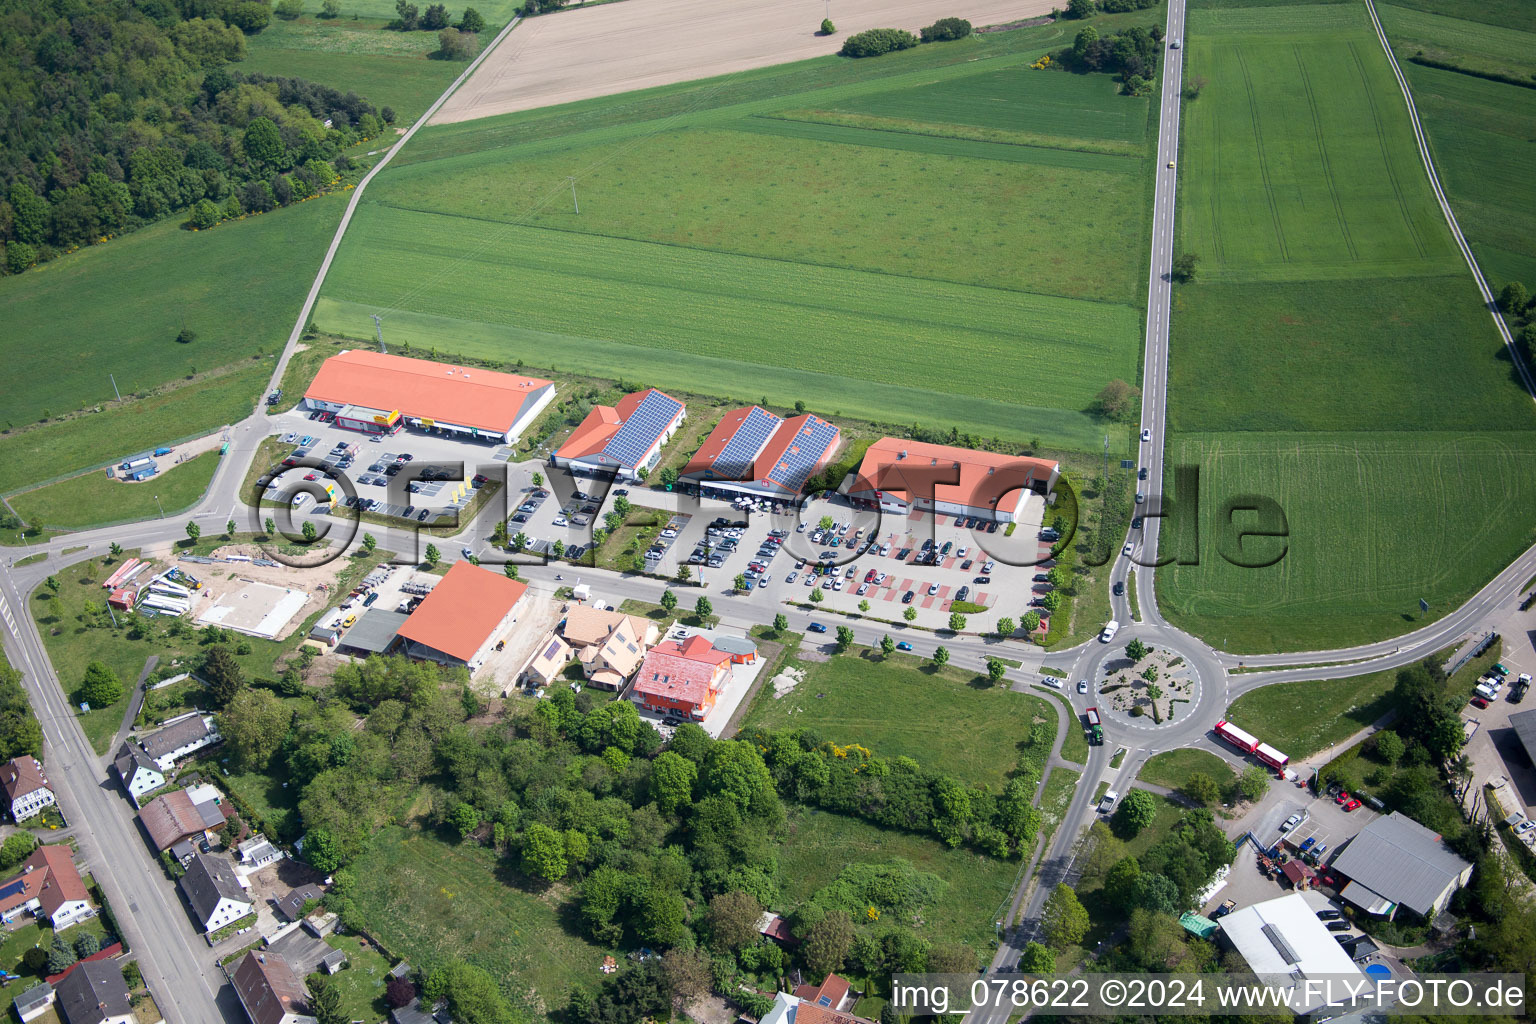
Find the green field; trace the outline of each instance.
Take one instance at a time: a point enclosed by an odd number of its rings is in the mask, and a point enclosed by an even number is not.
[[[1298,761],[1340,742],[1376,721],[1390,709],[1387,697],[1395,683],[1398,669],[1324,682],[1307,682],[1276,684],[1243,694],[1228,707],[1227,718],[1239,727],[1262,734],[1264,740]]]
[[[1207,751],[1186,748],[1160,752],[1147,760],[1137,777],[1143,781],[1172,789],[1179,789],[1185,785],[1192,774],[1202,772],[1209,776],[1224,790],[1235,779],[1235,773],[1228,763],[1221,758]]]
[[[1406,59],[1421,49],[1439,60],[1526,77],[1536,72],[1536,31],[1515,32],[1414,11],[1377,8],[1410,85],[1441,179],[1460,224],[1494,290],[1509,281],[1536,282],[1536,156],[1530,140],[1536,137],[1536,90],[1421,66]]]
[[[1046,699],[991,686],[986,679],[950,666],[937,672],[915,657],[897,654],[888,659],[852,653],[822,662],[803,660],[806,677],[787,695],[775,700],[769,687],[754,703],[742,728],[810,728],[826,740],[840,744],[858,743],[885,757],[910,756],[923,765],[999,792],[1020,758],[1042,765],[1054,739],[1058,710]]]
[[[393,107],[398,125],[405,126],[421,114],[465,68],[464,62],[433,60],[428,56],[439,48],[436,32],[403,33],[385,30],[383,20],[352,20],[349,12],[346,18],[329,21],[308,17],[289,22],[275,18],[265,30],[249,39],[247,59],[238,67],[242,71],[303,78],[344,91],[354,92],[380,107]],[[488,43],[490,34],[481,37]]]
[[[325,331],[360,338],[383,308],[386,333],[420,348],[536,365],[604,366],[618,376],[666,380],[686,390],[739,398],[743,380],[771,401],[883,422],[953,423],[967,430],[1083,449],[1101,441],[1102,425],[1083,412],[1108,380],[1136,376],[1146,242],[1149,103],[1116,94],[1108,78],[1030,71],[1027,64],[1064,35],[1047,26],[998,34],[883,62],[818,61],[424,131],[371,188],[327,281],[315,320]],[[571,204],[569,176],[576,176],[580,213]]]
[[[934,873],[950,883],[943,899],[925,908],[918,933],[933,943],[961,943],[983,950],[992,948],[995,937],[995,922],[1019,871],[1019,862],[986,857],[968,849],[952,849],[932,839],[879,828],[853,818],[814,809],[791,806],[785,837],[778,850],[783,907],[773,908],[782,912],[793,908],[830,883],[850,863],[864,862],[880,864],[896,859],[905,859],[921,871]]]
[[[122,396],[154,388],[196,370],[206,371],[282,346],[347,200],[341,192],[198,232],[184,231],[175,221],[166,221],[41,266],[25,275],[0,278],[0,319],[8,328],[0,338],[0,352],[13,379],[28,381],[26,388],[8,388],[0,405],[0,421],[15,426],[113,400],[112,373]],[[183,324],[198,334],[191,344],[178,344],[175,339]]]
[[[353,896],[370,932],[389,952],[424,970],[448,957],[459,957],[488,971],[506,994],[524,1004],[564,1005],[570,987],[579,981],[594,983],[605,951],[578,936],[579,926],[567,917],[566,896],[561,892],[538,894],[521,890],[503,880],[495,853],[475,844],[448,844],[427,834],[394,826],[381,830],[351,867],[356,877]]]
[[[485,18],[488,28],[506,24],[522,5],[521,0],[471,0],[471,2],[448,6],[448,14],[457,23],[465,6],[472,6]],[[391,20],[397,16],[393,0],[341,0],[341,20],[352,19],[354,15],[367,19]],[[320,9],[317,0],[305,0],[305,8],[312,14]]]
[[[1451,610],[1533,541],[1536,419],[1432,197],[1413,142],[1403,100],[1361,5],[1237,7],[1191,12],[1188,33],[1189,70],[1210,80],[1198,99],[1187,103],[1181,163],[1181,248],[1200,253],[1199,278],[1175,291],[1170,382],[1171,464],[1200,470],[1200,547],[1185,526],[1167,533],[1182,561],[1158,573],[1159,598],[1168,617],[1228,651],[1327,648],[1404,632]],[[1223,517],[1226,502],[1248,494],[1278,501],[1290,532],[1283,559],[1263,569],[1238,566],[1279,550],[1274,541],[1249,540],[1246,554],[1222,549],[1234,532]]]
[[[216,452],[206,452],[143,482],[129,483],[108,478],[104,472],[94,472],[21,494],[9,499],[13,509],[28,523],[42,522],[52,529],[79,529],[116,522],[156,518],[163,511],[166,516],[176,515],[194,506],[201,498],[218,466],[220,458]]]
[[[1394,7],[1407,8],[1536,33],[1536,14],[1528,0],[1395,0]],[[1383,5],[1377,4],[1378,16],[1385,18]]]
[[[1173,435],[1169,453],[1175,464],[1198,466],[1202,475],[1199,565],[1170,565],[1158,573],[1160,603],[1167,616],[1224,650],[1242,652],[1347,646],[1414,629],[1453,610],[1536,539],[1530,510],[1536,503],[1536,433],[1361,433],[1242,433]],[[1243,568],[1222,557],[1221,509],[1230,498],[1256,494],[1274,498],[1286,515],[1285,557],[1267,568]],[[1241,561],[1262,562],[1280,550],[1281,541],[1254,537],[1245,544]],[[1167,553],[1196,554],[1188,534],[1175,523]],[[1420,597],[1432,603],[1429,615],[1419,613]],[[1235,521],[1240,526],[1254,521],[1240,514]]]

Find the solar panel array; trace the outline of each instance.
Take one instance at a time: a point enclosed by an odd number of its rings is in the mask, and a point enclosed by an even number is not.
[[[798,494],[821,458],[838,437],[838,428],[827,422],[816,417],[810,417],[767,476],[769,480],[779,485],[791,493]]]
[[[736,432],[713,464],[715,478],[728,480],[737,479],[749,479],[752,463],[783,420],[779,417],[754,405],[740,424]]]
[[[24,878],[19,878],[1,888],[0,889],[0,899],[8,898],[24,891],[26,882]]]
[[[651,390],[641,401],[632,414],[603,449],[603,453],[627,467],[637,467],[651,448],[683,408],[682,403],[659,391]]]

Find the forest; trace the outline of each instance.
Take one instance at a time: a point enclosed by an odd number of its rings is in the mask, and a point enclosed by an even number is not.
[[[225,218],[270,209],[330,189],[353,167],[346,149],[381,132],[393,116],[357,96],[302,80],[240,73],[236,66],[246,55],[246,36],[268,25],[269,7],[253,0],[0,0],[0,239],[4,272],[16,273],[84,245],[96,244],[153,221],[191,211],[189,227],[206,228]]]

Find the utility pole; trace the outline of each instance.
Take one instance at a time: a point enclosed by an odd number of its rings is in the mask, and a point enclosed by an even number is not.
[[[372,314],[371,317],[375,322],[376,326],[376,331],[379,343],[381,353],[387,354],[387,350],[382,336],[381,314]]]
[[[579,203],[577,199],[576,186],[576,178],[573,176],[568,176],[568,180],[571,185],[574,212],[579,215]]]
[[[1104,492],[1107,499],[1107,492],[1109,485],[1109,481],[1108,477],[1109,471],[1109,458],[1110,436],[1105,434],[1104,441],[1104,471],[1103,480]]]
[[[118,388],[115,382],[115,376],[109,372],[109,379],[111,382],[114,389],[114,393],[118,402],[122,401]]]

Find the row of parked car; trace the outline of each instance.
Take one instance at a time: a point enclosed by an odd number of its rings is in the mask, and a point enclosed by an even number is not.
[[[1508,682],[1509,670],[1501,663],[1495,663],[1484,676],[1480,678],[1471,702],[1476,707],[1487,708],[1493,700],[1496,700]],[[1528,674],[1523,673],[1512,683],[1507,700],[1511,703],[1520,703],[1531,683],[1532,677]]]

